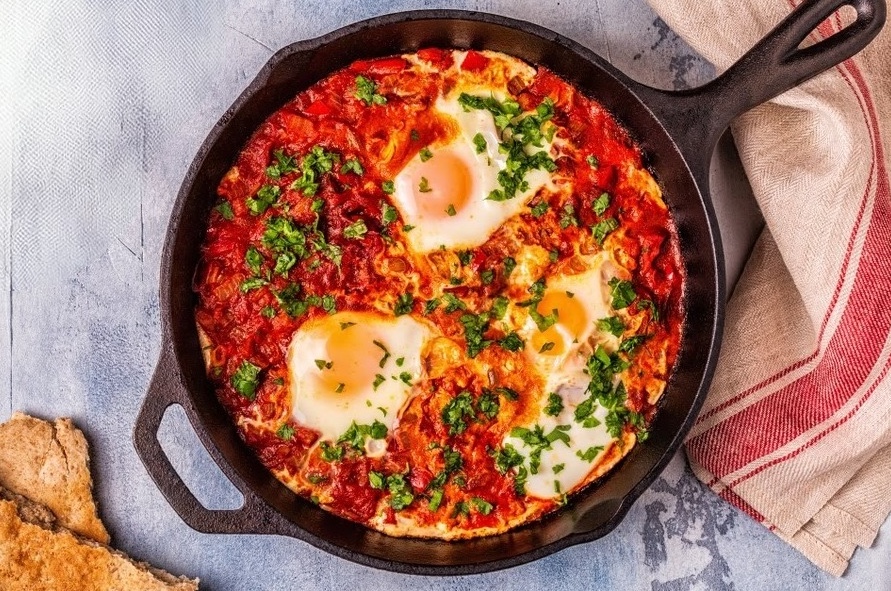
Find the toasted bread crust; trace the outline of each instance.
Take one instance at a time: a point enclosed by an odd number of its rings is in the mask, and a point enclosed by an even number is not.
[[[45,506],[55,514],[59,524],[81,535],[105,544],[109,544],[109,534],[100,520],[92,492],[92,480],[89,468],[88,444],[82,432],[75,427],[69,419],[63,418],[51,423],[17,412],[6,423],[0,424],[0,485]]]
[[[135,589],[142,591],[195,591],[199,581],[176,577],[145,564],[133,561],[125,555],[96,542],[77,535],[58,525],[52,511],[21,496],[0,487],[0,589],[7,591],[35,591],[64,589],[68,591],[121,591]]]

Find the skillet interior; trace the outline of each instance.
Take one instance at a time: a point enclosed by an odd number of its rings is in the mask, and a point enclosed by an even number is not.
[[[289,534],[356,562],[396,571],[433,574],[463,574],[486,571],[526,562],[572,544],[595,539],[609,532],[677,450],[700,406],[712,374],[723,311],[723,262],[713,214],[704,183],[701,192],[675,141],[631,88],[638,87],[599,57],[575,43],[539,27],[501,17],[457,11],[422,11],[385,16],[351,26],[319,39],[290,46],[278,52],[214,128],[193,162],[176,202],[169,225],[162,264],[161,289],[162,320],[190,400],[184,405],[204,445],[237,487],[262,497],[272,509],[245,513],[240,531]],[[662,187],[678,229],[686,275],[686,316],[683,323],[683,343],[669,385],[646,444],[638,444],[618,468],[555,514],[505,534],[467,541],[453,542],[391,538],[325,512],[297,496],[273,477],[240,439],[233,423],[220,405],[205,372],[194,322],[195,297],[192,282],[217,184],[251,134],[262,121],[301,90],[356,59],[407,52],[431,46],[497,50],[548,67],[605,105],[631,132],[646,153],[648,163]]]

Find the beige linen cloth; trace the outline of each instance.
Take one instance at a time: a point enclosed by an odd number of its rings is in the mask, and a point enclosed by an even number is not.
[[[725,336],[714,384],[699,418],[685,446],[695,474],[715,491],[792,544],[818,566],[840,577],[857,546],[869,547],[891,508],[891,203],[888,172],[891,163],[891,25],[860,55],[736,119],[732,127],[739,154],[767,223],[728,305]],[[722,72],[793,10],[789,0],[648,0],[659,16]],[[810,40],[817,41],[840,29],[843,22],[833,17]]]

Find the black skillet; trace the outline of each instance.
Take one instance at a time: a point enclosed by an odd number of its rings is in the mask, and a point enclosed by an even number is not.
[[[594,540],[610,532],[677,451],[699,410],[709,386],[721,341],[725,300],[723,252],[708,187],[710,159],[717,140],[734,117],[856,54],[876,36],[885,21],[885,0],[807,0],[719,78],[701,87],[680,93],[657,90],[632,81],[590,50],[542,27],[507,18],[472,12],[437,10],[406,12],[366,20],[313,40],[296,43],[277,52],[211,131],[190,167],[172,211],[162,259],[160,298],[163,332],[160,358],[134,429],[134,445],[151,476],[180,518],[201,532],[281,534],[297,538],[336,555],[366,565],[405,573],[445,575],[479,573],[522,564],[575,544]],[[643,148],[676,222],[687,276],[683,345],[648,441],[635,447],[619,468],[578,496],[558,513],[505,534],[461,542],[391,538],[330,514],[295,495],[276,480],[241,440],[232,421],[220,405],[206,376],[193,316],[196,301],[191,284],[218,182],[254,130],[272,113],[301,90],[356,59],[410,52],[427,46],[497,50],[551,69],[605,105],[631,132]],[[244,506],[235,510],[208,510],[199,503],[175,471],[158,443],[157,431],[167,407],[181,404],[209,454],[244,496]],[[804,49],[798,45],[826,18],[846,4],[857,10],[857,20],[838,34]]]

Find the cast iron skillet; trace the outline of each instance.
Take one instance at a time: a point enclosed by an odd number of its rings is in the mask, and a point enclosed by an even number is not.
[[[160,358],[135,427],[134,444],[150,475],[179,516],[196,530],[211,533],[259,533],[288,535],[360,564],[406,573],[447,575],[479,573],[521,564],[578,543],[594,540],[610,532],[677,451],[703,402],[717,359],[724,317],[724,262],[716,219],[709,196],[708,169],[716,141],[734,117],[856,54],[873,39],[885,22],[885,0],[807,0],[718,79],[699,88],[678,93],[656,90],[632,81],[590,50],[539,26],[489,14],[439,10],[406,12],[366,20],[313,40],[296,43],[277,52],[214,127],[190,166],[172,212],[162,259],[160,297],[163,332]],[[409,52],[425,47],[494,49],[552,69],[609,108],[641,144],[676,221],[687,278],[683,345],[649,439],[635,447],[621,466],[555,514],[505,534],[460,542],[392,538],[327,513],[296,495],[274,478],[242,441],[207,380],[194,322],[192,281],[217,184],[251,134],[272,113],[302,89],[357,59]],[[207,450],[244,497],[244,506],[235,510],[207,510],[184,485],[158,443],[157,432],[164,413],[171,404],[181,404]],[[835,36],[803,49],[798,45],[828,16],[845,4],[856,8],[857,20]]]

